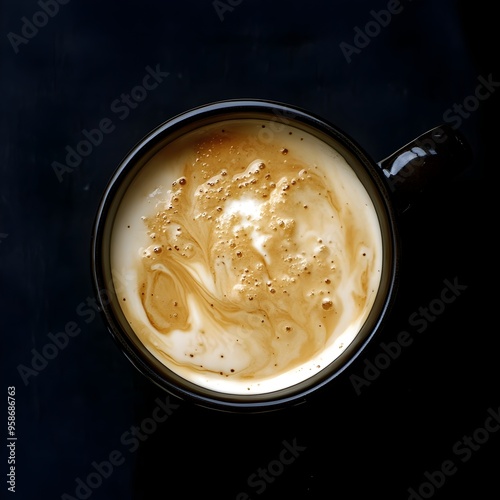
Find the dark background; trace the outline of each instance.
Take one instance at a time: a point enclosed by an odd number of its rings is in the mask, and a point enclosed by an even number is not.
[[[447,459],[457,466],[441,488],[422,490],[423,498],[491,498],[498,493],[500,433],[480,431],[491,411],[500,409],[498,357],[492,343],[496,336],[494,296],[479,277],[495,275],[495,252],[490,236],[497,226],[496,213],[487,207],[490,165],[496,167],[498,94],[493,93],[458,124],[475,152],[470,168],[434,191],[401,221],[404,252],[399,297],[390,325],[352,367],[352,373],[362,376],[366,361],[381,353],[380,341],[392,342],[401,331],[408,331],[414,340],[358,397],[347,374],[306,404],[280,413],[241,416],[194,408],[184,402],[133,452],[121,437],[153,415],[158,396],[164,402],[165,395],[137,372],[117,348],[100,317],[82,313],[81,304],[93,297],[89,253],[93,218],[107,181],[124,154],[151,129],[183,110],[218,99],[252,97],[273,99],[304,107],[337,124],[356,139],[376,161],[443,120],[447,111],[475,94],[479,76],[498,82],[498,32],[493,13],[479,2],[401,0],[401,11],[348,63],[339,45],[354,42],[356,26],[363,31],[373,14],[388,7],[387,0],[348,2],[243,0],[219,17],[212,1],[69,1],[31,38],[13,48],[11,32],[22,36],[23,15],[30,21],[41,8],[34,0],[0,1],[0,241],[2,368],[0,439],[3,443],[0,490],[7,499],[7,387],[16,387],[16,494],[19,499],[59,499],[66,493],[74,498],[111,499],[201,498],[236,499],[241,491],[253,498],[355,499],[368,498],[404,499]],[[52,162],[65,163],[66,146],[75,147],[84,138],[81,131],[93,129],[107,116],[116,127],[74,170],[57,177]],[[122,120],[111,109],[112,102],[142,82],[148,65],[170,75]],[[32,357],[72,320],[82,329],[47,365],[23,381],[19,366],[31,367]],[[468,287],[418,334],[408,317],[440,296],[446,279]],[[77,491],[78,479],[95,478],[93,463],[107,461],[113,452],[121,453],[122,463],[91,492]],[[473,434],[484,443],[464,463],[454,450],[457,443]],[[262,492],[247,480],[270,463],[277,476]],[[285,441],[302,447],[297,459],[281,469],[277,463]],[[486,217],[486,234],[479,224]]]

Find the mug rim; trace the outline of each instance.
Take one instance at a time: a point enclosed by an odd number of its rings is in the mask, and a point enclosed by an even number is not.
[[[124,355],[138,371],[156,385],[177,398],[216,410],[235,412],[265,412],[296,405],[305,402],[307,397],[336,378],[349,367],[382,328],[395,299],[399,278],[400,243],[396,212],[388,186],[378,165],[351,136],[334,124],[314,113],[297,106],[273,100],[246,98],[215,101],[188,109],[164,121],[141,138],[120,161],[104,187],[95,216],[91,237],[91,264],[92,284],[106,328]],[[124,324],[117,317],[114,288],[109,286],[110,264],[106,271],[105,264],[110,259],[103,254],[106,232],[111,236],[110,224],[108,217],[113,204],[118,205],[122,197],[117,197],[121,189],[123,195],[131,181],[134,171],[138,172],[157,151],[176,138],[168,140],[174,132],[182,134],[182,129],[204,127],[203,120],[223,121],[230,114],[254,115],[274,115],[277,110],[294,115],[285,117],[294,125],[298,122],[324,134],[345,147],[366,172],[381,202],[377,214],[380,219],[380,211],[384,212],[384,220],[379,222],[386,224],[390,248],[384,248],[384,257],[389,253],[390,270],[383,266],[386,280],[382,302],[368,332],[361,336],[362,328],[356,335],[354,339],[339,356],[318,373],[292,386],[268,393],[246,395],[225,393],[205,388],[186,380],[161,363],[141,342],[135,335],[133,340],[124,330]],[[127,185],[123,189],[123,183],[129,177]],[[368,316],[376,309],[374,304]],[[119,305],[120,313],[124,317]]]

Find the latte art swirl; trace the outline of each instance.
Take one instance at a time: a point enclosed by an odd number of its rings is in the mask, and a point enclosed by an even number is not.
[[[265,143],[258,131],[267,125],[257,120],[237,120],[209,126],[176,140],[161,151],[144,167],[127,192],[116,219],[112,247],[112,261],[117,272],[127,276],[126,286],[117,287],[123,311],[137,335],[149,350],[168,367],[189,380],[209,388],[236,394],[267,392],[294,384],[316,373],[337,357],[352,340],[366,319],[378,291],[382,257],[381,238],[375,211],[369,196],[351,168],[335,150],[301,130],[286,126]]]

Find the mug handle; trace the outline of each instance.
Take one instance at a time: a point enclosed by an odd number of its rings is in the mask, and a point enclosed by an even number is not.
[[[471,148],[464,136],[447,124],[442,124],[429,130],[408,143],[384,159],[377,163],[387,180],[388,187],[393,197],[396,208],[400,213],[404,213],[429,189],[460,173],[470,165],[473,157]]]

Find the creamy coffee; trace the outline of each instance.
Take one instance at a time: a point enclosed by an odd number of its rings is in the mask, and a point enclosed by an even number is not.
[[[265,393],[291,386],[319,372],[340,355],[357,334],[367,318],[379,289],[382,261],[382,240],[376,211],[368,193],[345,159],[332,147],[304,131],[284,124],[279,132],[269,130],[269,121],[241,118],[208,125],[174,140],[150,159],[130,185],[120,205],[113,228],[111,247],[111,262],[117,294],[124,314],[143,345],[163,364],[186,379],[204,387],[231,394],[252,394]]]

